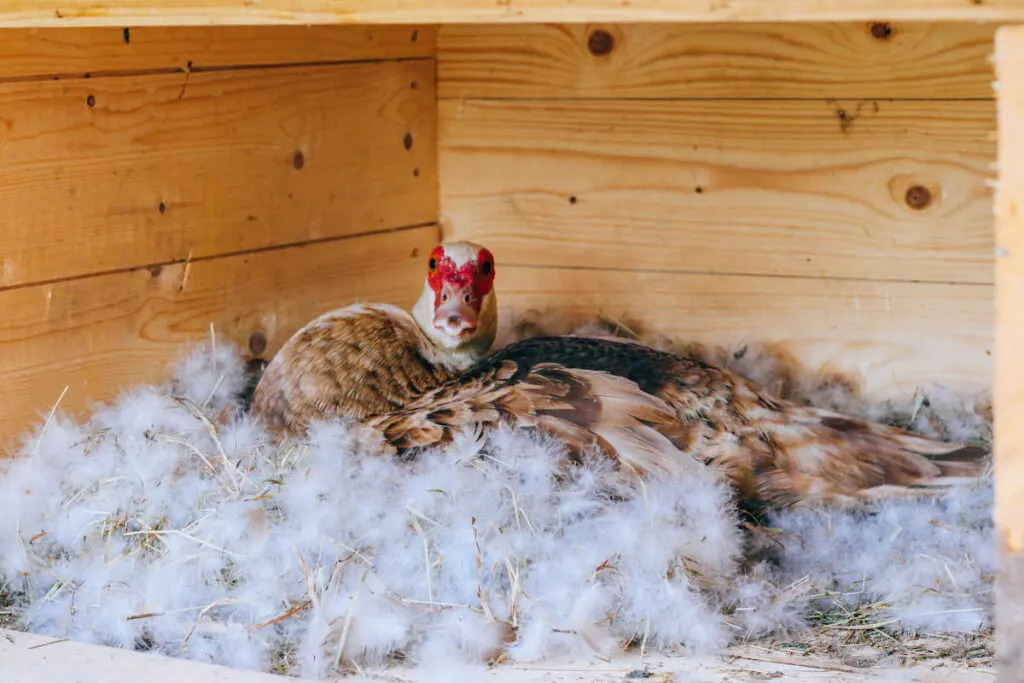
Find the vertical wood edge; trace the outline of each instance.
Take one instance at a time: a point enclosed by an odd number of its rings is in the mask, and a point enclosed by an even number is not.
[[[994,395],[996,574],[996,656],[997,682],[1006,683],[1024,681],[1024,515],[1024,355],[1024,69],[1024,26],[1000,27],[995,37],[995,59],[998,139],[997,152],[998,181],[995,196],[996,256],[996,327]]]

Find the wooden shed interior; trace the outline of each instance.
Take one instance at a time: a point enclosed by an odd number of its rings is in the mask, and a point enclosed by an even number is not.
[[[175,2],[166,13],[127,1],[114,13],[73,1],[65,11],[35,0],[0,6],[0,60],[0,434],[8,445],[55,405],[78,414],[134,383],[163,380],[182,343],[215,334],[268,359],[301,324],[323,311],[359,300],[411,305],[421,287],[425,256],[440,237],[475,239],[493,249],[498,261],[498,290],[505,319],[531,309],[636,320],[675,338],[734,346],[747,341],[779,342],[805,365],[843,371],[871,395],[907,398],[921,385],[944,384],[960,392],[989,392],[993,383],[997,104],[992,56],[996,31],[1006,20],[1024,21],[1024,5],[1017,0],[879,3],[785,2],[772,15],[748,0],[704,13],[693,3],[592,3],[591,11],[552,1],[445,3],[312,3],[300,13],[283,0],[215,8],[202,2]]]
[[[637,320],[673,337],[733,345],[748,341],[779,341],[805,364],[845,371],[869,393],[907,397],[921,385],[944,383],[961,391],[986,390],[992,371],[994,92],[992,23],[852,22],[829,23],[272,26],[6,29],[0,41],[0,190],[4,220],[0,238],[2,337],[0,427],[13,438],[55,405],[77,412],[135,382],[157,381],[185,342],[215,333],[268,358],[299,325],[323,311],[361,299],[411,305],[421,286],[425,255],[439,237],[477,239],[495,251],[505,315],[534,309]]]

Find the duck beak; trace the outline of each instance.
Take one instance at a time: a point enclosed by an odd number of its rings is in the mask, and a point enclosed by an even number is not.
[[[445,283],[442,289],[441,295],[437,297],[434,311],[433,324],[436,329],[450,337],[458,339],[471,334],[476,331],[479,316],[480,300],[470,285],[462,286]]]

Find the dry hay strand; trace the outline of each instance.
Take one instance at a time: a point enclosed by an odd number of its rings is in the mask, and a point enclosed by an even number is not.
[[[489,506],[507,505],[507,516],[484,524],[475,517],[456,535],[458,482],[450,479],[430,490],[449,503],[432,511],[383,488],[366,497],[365,510],[388,501],[400,523],[392,533],[408,540],[404,575],[388,575],[380,544],[364,540],[379,521],[368,521],[351,533],[322,519],[308,522],[327,526],[303,550],[285,533],[289,545],[251,559],[231,536],[210,541],[209,525],[220,508],[246,510],[234,521],[240,534],[273,535],[299,501],[289,493],[298,482],[310,487],[316,462],[344,468],[375,467],[348,457],[357,450],[373,459],[372,439],[357,430],[326,432],[325,439],[341,439],[348,455],[338,461],[324,459],[317,437],[276,443],[255,430],[250,438],[222,397],[241,382],[236,368],[198,362],[206,374],[193,390],[158,392],[162,417],[143,429],[126,415],[107,417],[110,423],[79,433],[68,449],[83,461],[120,454],[175,453],[175,468],[157,481],[166,486],[185,479],[204,493],[187,501],[191,509],[154,514],[146,494],[92,520],[104,545],[117,550],[103,557],[110,565],[130,561],[141,567],[160,566],[198,556],[222,569],[207,576],[205,604],[133,605],[119,617],[134,629],[126,646],[164,651],[174,655],[232,659],[230,648],[241,643],[262,653],[259,667],[278,673],[323,675],[415,660],[417,643],[398,635],[367,646],[369,622],[382,634],[399,623],[411,632],[435,624],[455,642],[490,628],[492,639],[466,645],[483,662],[504,662],[517,637],[523,638],[547,587],[531,573],[541,557],[526,544],[547,535],[556,550],[570,529],[551,535],[544,508],[507,473],[523,452],[504,453],[493,443],[460,453],[460,474],[495,490]],[[802,551],[789,530],[769,520],[735,520],[747,533],[737,572],[715,565],[699,545],[679,551],[648,584],[630,583],[630,565],[646,552],[656,553],[666,530],[642,526],[639,516],[631,530],[640,542],[628,552],[618,549],[589,560],[577,584],[562,589],[567,596],[584,584],[609,596],[584,617],[559,612],[544,628],[546,634],[581,642],[587,654],[607,658],[626,650],[654,650],[657,625],[628,611],[644,591],[661,596],[665,585],[685,586],[735,641],[764,647],[768,656],[816,656],[856,669],[891,661],[949,660],[980,667],[991,661],[991,629],[959,635],[909,629],[884,598],[848,599],[869,589],[839,590],[829,578],[781,569],[775,558]],[[845,379],[808,372],[779,350],[706,348],[651,337],[636,321],[605,319],[575,328],[560,319],[558,333],[578,332],[629,337],[720,363],[769,386],[788,399],[842,403],[914,430],[950,435],[957,432],[956,419],[977,427],[979,441],[991,440],[986,404],[956,406],[923,393],[907,406],[868,406],[857,398],[855,384]],[[60,577],[68,562],[67,543],[53,541],[57,518],[20,542],[35,582],[54,581],[38,594],[0,592],[0,617],[14,622],[28,605],[61,605],[84,586]],[[271,581],[252,565],[275,563],[288,588],[256,610],[245,590],[256,581]],[[715,537],[714,518],[733,513],[724,505],[679,533],[711,532],[709,545],[733,543],[730,536]],[[111,484],[99,478],[64,492],[64,508],[73,507]],[[541,315],[513,327],[513,335],[530,336],[549,332]],[[310,502],[332,510],[348,503],[313,485]],[[360,611],[362,601],[372,601],[375,610],[395,610],[393,625]],[[378,480],[401,482],[424,474],[384,468]],[[61,430],[75,431],[50,413],[45,430],[58,443]],[[311,647],[331,661],[331,670],[308,669]],[[970,575],[973,567],[945,559],[950,576]],[[467,561],[469,569],[456,584],[444,572]],[[161,631],[169,624],[185,625],[173,643]],[[496,552],[508,534],[516,534],[520,546]],[[684,601],[695,622],[713,617]],[[615,510],[608,500],[582,500],[603,510]],[[569,495],[575,482],[568,476],[556,494]],[[750,618],[760,613],[779,623],[759,624]],[[211,654],[202,651],[220,638],[225,645]],[[949,533],[966,533],[951,517]],[[356,506],[334,515],[361,514]],[[30,445],[35,458],[44,440]],[[474,624],[467,632],[458,631],[458,623]],[[755,593],[747,603],[735,597]],[[288,533],[301,535],[301,524]]]

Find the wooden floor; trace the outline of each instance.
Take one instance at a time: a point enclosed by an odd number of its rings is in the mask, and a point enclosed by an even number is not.
[[[688,681],[741,683],[765,680],[831,682],[876,680],[906,683],[969,683],[994,681],[992,673],[984,669],[970,669],[935,662],[894,671],[853,669],[839,663],[797,658],[786,660],[752,647],[731,648],[721,657],[648,656],[643,660],[635,656],[604,662],[597,660],[561,661],[518,666],[502,665],[480,674],[479,670],[461,677],[453,669],[445,672],[393,668],[383,672],[345,678],[346,683],[368,683],[385,680],[397,682],[424,683],[445,680],[461,680],[497,683],[556,683],[636,680],[654,683],[683,683]],[[42,681],[101,681],[105,683],[174,683],[180,679],[195,683],[304,683],[305,679],[288,678],[67,641],[18,632],[0,630],[0,658],[4,663],[6,683],[38,683]],[[629,673],[647,671],[649,676],[625,678]]]

